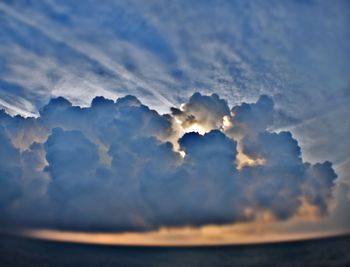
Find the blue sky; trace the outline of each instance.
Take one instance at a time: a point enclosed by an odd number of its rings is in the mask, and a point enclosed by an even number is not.
[[[170,113],[170,107],[178,107],[197,91],[206,94],[216,93],[228,102],[229,107],[246,102],[251,103],[257,101],[260,95],[265,94],[273,99],[276,115],[268,129],[278,131],[289,130],[298,141],[304,160],[314,163],[328,160],[332,162],[341,182],[350,183],[350,142],[348,136],[350,132],[349,116],[350,88],[349,64],[350,60],[350,1],[273,1],[122,1],[81,1],[59,0],[37,1],[5,0],[0,2],[0,107],[5,109],[10,115],[38,116],[40,108],[47,104],[52,97],[63,96],[75,105],[88,106],[95,96],[104,96],[113,100],[128,94],[134,95],[146,105],[160,113]]]
[[[215,92],[233,104],[256,100],[260,94],[265,93],[272,96],[285,115],[276,128],[306,121],[320,116],[336,117],[345,116],[348,111],[349,89],[348,64],[350,55],[349,5],[349,1],[291,1],[284,3],[273,1],[182,1],[167,3],[160,1],[150,1],[146,4],[139,1],[106,1],[102,4],[92,1],[3,1],[0,5],[1,33],[0,60],[0,104],[12,113],[35,114],[53,96],[64,96],[78,104],[88,104],[95,95],[103,95],[112,99],[130,93],[161,112],[168,112],[169,107],[183,103],[194,92],[210,93]],[[330,122],[333,134],[343,136],[344,132]]]

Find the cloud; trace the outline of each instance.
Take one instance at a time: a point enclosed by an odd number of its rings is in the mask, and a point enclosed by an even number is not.
[[[247,4],[236,1],[229,2],[221,1],[177,1],[171,4],[160,1],[152,1],[146,4],[138,1],[110,1],[102,6],[96,1],[85,2],[85,9],[79,9],[80,3],[67,0],[32,3],[17,1],[4,1],[0,4],[1,16],[0,78],[8,82],[0,86],[2,100],[12,99],[13,83],[24,89],[15,94],[33,103],[33,110],[26,106],[16,103],[16,108],[26,112],[33,112],[52,96],[63,95],[76,104],[88,104],[93,96],[102,94],[107,97],[115,97],[128,93],[136,94],[145,103],[168,109],[170,102],[176,103],[196,90],[209,92],[213,87],[231,103],[237,103],[237,99],[250,100],[262,93],[280,93],[278,103],[299,121],[323,111],[328,104],[336,102],[349,81],[347,74],[349,57],[348,1],[341,1],[336,5],[326,2],[310,2],[306,5],[299,1],[286,3],[272,0]],[[300,106],[300,102],[313,104]],[[300,40],[304,40],[305,45],[300,46]]]
[[[15,148],[12,144],[5,131],[4,127],[0,126],[0,144],[1,142],[0,154],[0,210],[3,211],[10,207],[19,196],[20,198],[20,179],[21,175],[20,156],[19,150]]]
[[[181,122],[181,126],[185,129],[190,127],[194,124],[197,124],[207,129],[219,129],[222,127],[223,117],[230,115],[230,111],[227,103],[224,99],[220,99],[217,94],[213,94],[209,96],[203,95],[199,93],[194,93],[190,98],[188,102],[180,107],[180,109],[176,108],[171,108],[172,115]]]
[[[1,225],[10,225],[96,231],[141,231],[157,229],[163,226],[200,226],[208,224],[225,224],[257,220],[262,217],[271,220],[285,220],[298,215],[298,211],[305,202],[318,211],[320,217],[327,214],[336,175],[330,162],[312,164],[303,161],[299,145],[290,132],[272,132],[267,130],[275,115],[273,100],[267,96],[261,96],[256,103],[244,103],[230,109],[226,101],[215,94],[209,96],[196,93],[180,109],[172,107],[172,114],[161,115],[140,102],[136,97],[129,95],[115,101],[96,96],[89,107],[78,107],[62,97],[53,99],[41,109],[39,118],[12,117],[2,112],[0,118],[0,140],[2,144],[0,151],[0,209],[5,210]],[[251,163],[238,166],[239,157],[243,156]],[[194,124],[203,128],[204,132],[192,132]]]
[[[90,104],[93,97],[99,95],[114,99],[125,94],[135,94],[143,103],[156,108],[160,112],[166,112],[170,106],[178,106],[197,90],[206,93],[216,92],[226,99],[230,106],[255,99],[261,94],[274,95],[275,108],[280,109],[282,116],[271,125],[272,129],[284,127],[296,137],[302,148],[304,161],[317,162],[331,160],[335,165],[349,155],[350,147],[348,136],[350,124],[343,121],[349,114],[349,86],[348,65],[350,54],[348,18],[349,1],[341,1],[336,5],[327,1],[308,2],[292,1],[287,3],[274,0],[245,4],[240,1],[207,1],[203,2],[177,1],[171,4],[156,0],[146,4],[136,1],[110,1],[101,6],[95,1],[86,2],[82,10],[79,2],[66,0],[48,2],[2,1],[0,5],[1,12],[0,79],[0,108],[4,108],[11,114],[38,115],[38,109],[52,97],[63,96],[75,105],[86,106]]]
[[[259,132],[264,131],[271,125],[273,121],[274,111],[274,103],[272,99],[266,95],[261,95],[255,104],[251,104],[243,103],[232,108],[232,111],[235,115],[233,119],[233,123],[235,124],[235,128],[232,129],[235,131],[241,131],[243,135],[249,135],[250,132],[255,133]]]

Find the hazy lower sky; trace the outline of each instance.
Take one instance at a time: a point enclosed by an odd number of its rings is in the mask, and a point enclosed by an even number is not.
[[[198,227],[249,222],[284,222],[278,229],[290,228],[290,220],[297,221],[292,228],[296,231],[333,231],[350,228],[348,186],[350,182],[350,74],[350,1],[306,1],[135,1],[5,0],[0,2],[0,107],[6,111],[0,118],[0,182],[0,209],[6,216],[0,222],[6,225],[13,223],[24,226],[72,230],[154,230],[164,227]],[[39,219],[29,218],[35,209]],[[98,95],[114,101],[98,98],[91,102]],[[16,114],[37,119],[24,119]],[[72,214],[79,214],[73,221]]]

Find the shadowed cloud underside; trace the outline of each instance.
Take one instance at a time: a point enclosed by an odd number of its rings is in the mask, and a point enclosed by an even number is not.
[[[90,107],[73,106],[69,101],[61,97],[54,99],[40,110],[40,116],[36,118],[13,117],[2,111],[0,117],[0,166],[1,180],[0,195],[1,225],[5,227],[13,226],[88,231],[147,231],[167,227],[198,227],[206,225],[223,225],[256,221],[265,222],[283,221],[296,217],[320,218],[328,213],[331,207],[334,182],[337,177],[329,161],[313,164],[303,161],[298,141],[288,131],[272,132],[267,130],[278,113],[271,98],[263,94],[255,103],[243,103],[230,109],[226,101],[215,94],[207,95],[196,93],[181,107],[171,109],[171,114],[162,115],[146,106],[133,96],[126,96],[115,101],[98,96],[93,100]]]

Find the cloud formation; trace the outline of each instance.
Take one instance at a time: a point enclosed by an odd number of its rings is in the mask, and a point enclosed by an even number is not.
[[[285,220],[297,215],[302,206],[307,204],[318,211],[319,216],[327,214],[336,175],[330,162],[312,164],[303,161],[299,145],[290,132],[270,132],[267,127],[273,122],[275,112],[273,100],[264,94],[254,103],[244,103],[230,109],[226,101],[215,94],[207,95],[196,93],[180,108],[172,108],[172,114],[161,115],[140,102],[136,97],[128,95],[115,101],[99,97],[94,98],[89,107],[74,106],[67,100],[61,97],[53,99],[41,109],[39,118],[10,117],[3,110],[0,115],[0,207],[2,215],[0,221],[3,226],[10,225],[80,230],[142,231],[156,229],[163,226],[199,226],[209,224],[224,224],[256,220],[262,217],[269,220]],[[200,126],[203,132],[194,132]]]

